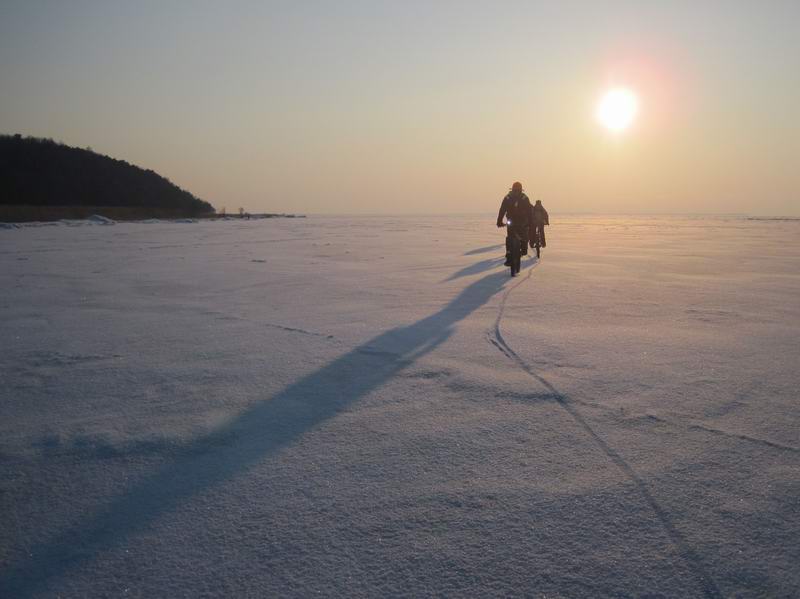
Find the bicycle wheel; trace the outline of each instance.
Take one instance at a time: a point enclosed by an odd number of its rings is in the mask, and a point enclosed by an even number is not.
[[[512,233],[510,240],[510,273],[513,278],[520,270],[521,252],[520,241],[517,235]]]

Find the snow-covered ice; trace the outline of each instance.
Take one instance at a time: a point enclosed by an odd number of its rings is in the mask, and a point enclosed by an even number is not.
[[[487,217],[327,217],[184,223],[118,223],[114,226],[14,227],[0,232],[0,597],[306,597],[311,596],[800,597],[800,221],[733,218],[555,217],[541,261],[526,259],[520,278],[511,279],[502,264],[503,232]]]

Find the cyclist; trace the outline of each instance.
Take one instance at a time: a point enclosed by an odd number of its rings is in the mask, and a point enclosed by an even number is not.
[[[530,236],[532,245],[534,244],[537,237],[542,248],[546,247],[544,226],[549,225],[549,216],[546,210],[543,206],[540,199],[536,201],[531,210],[531,229]]]
[[[532,208],[529,197],[524,193],[521,182],[514,182],[508,194],[502,200],[496,224],[498,228],[505,226],[503,219],[504,215],[511,222],[506,239],[506,257],[505,266],[510,266],[511,246],[511,235],[516,233],[521,241],[522,255],[526,255],[528,242],[530,217],[532,213]]]

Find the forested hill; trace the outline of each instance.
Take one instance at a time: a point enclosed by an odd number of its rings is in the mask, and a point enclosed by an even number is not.
[[[197,215],[213,212],[213,207],[154,172],[86,149],[74,148],[50,140],[16,135],[0,135],[0,205],[15,206],[55,207],[78,206],[113,207],[139,207],[146,210],[167,210],[188,215]]]

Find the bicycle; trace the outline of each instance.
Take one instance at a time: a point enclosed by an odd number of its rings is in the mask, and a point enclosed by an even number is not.
[[[541,249],[543,246],[541,242],[541,235],[537,229],[536,225],[532,225],[531,232],[532,232],[531,239],[531,246],[536,252],[536,259],[540,258],[541,254]]]
[[[522,245],[527,235],[527,227],[523,228],[512,224],[512,222],[509,218],[506,223],[507,230],[506,247],[509,258],[510,276],[515,277],[520,272],[522,251]]]

